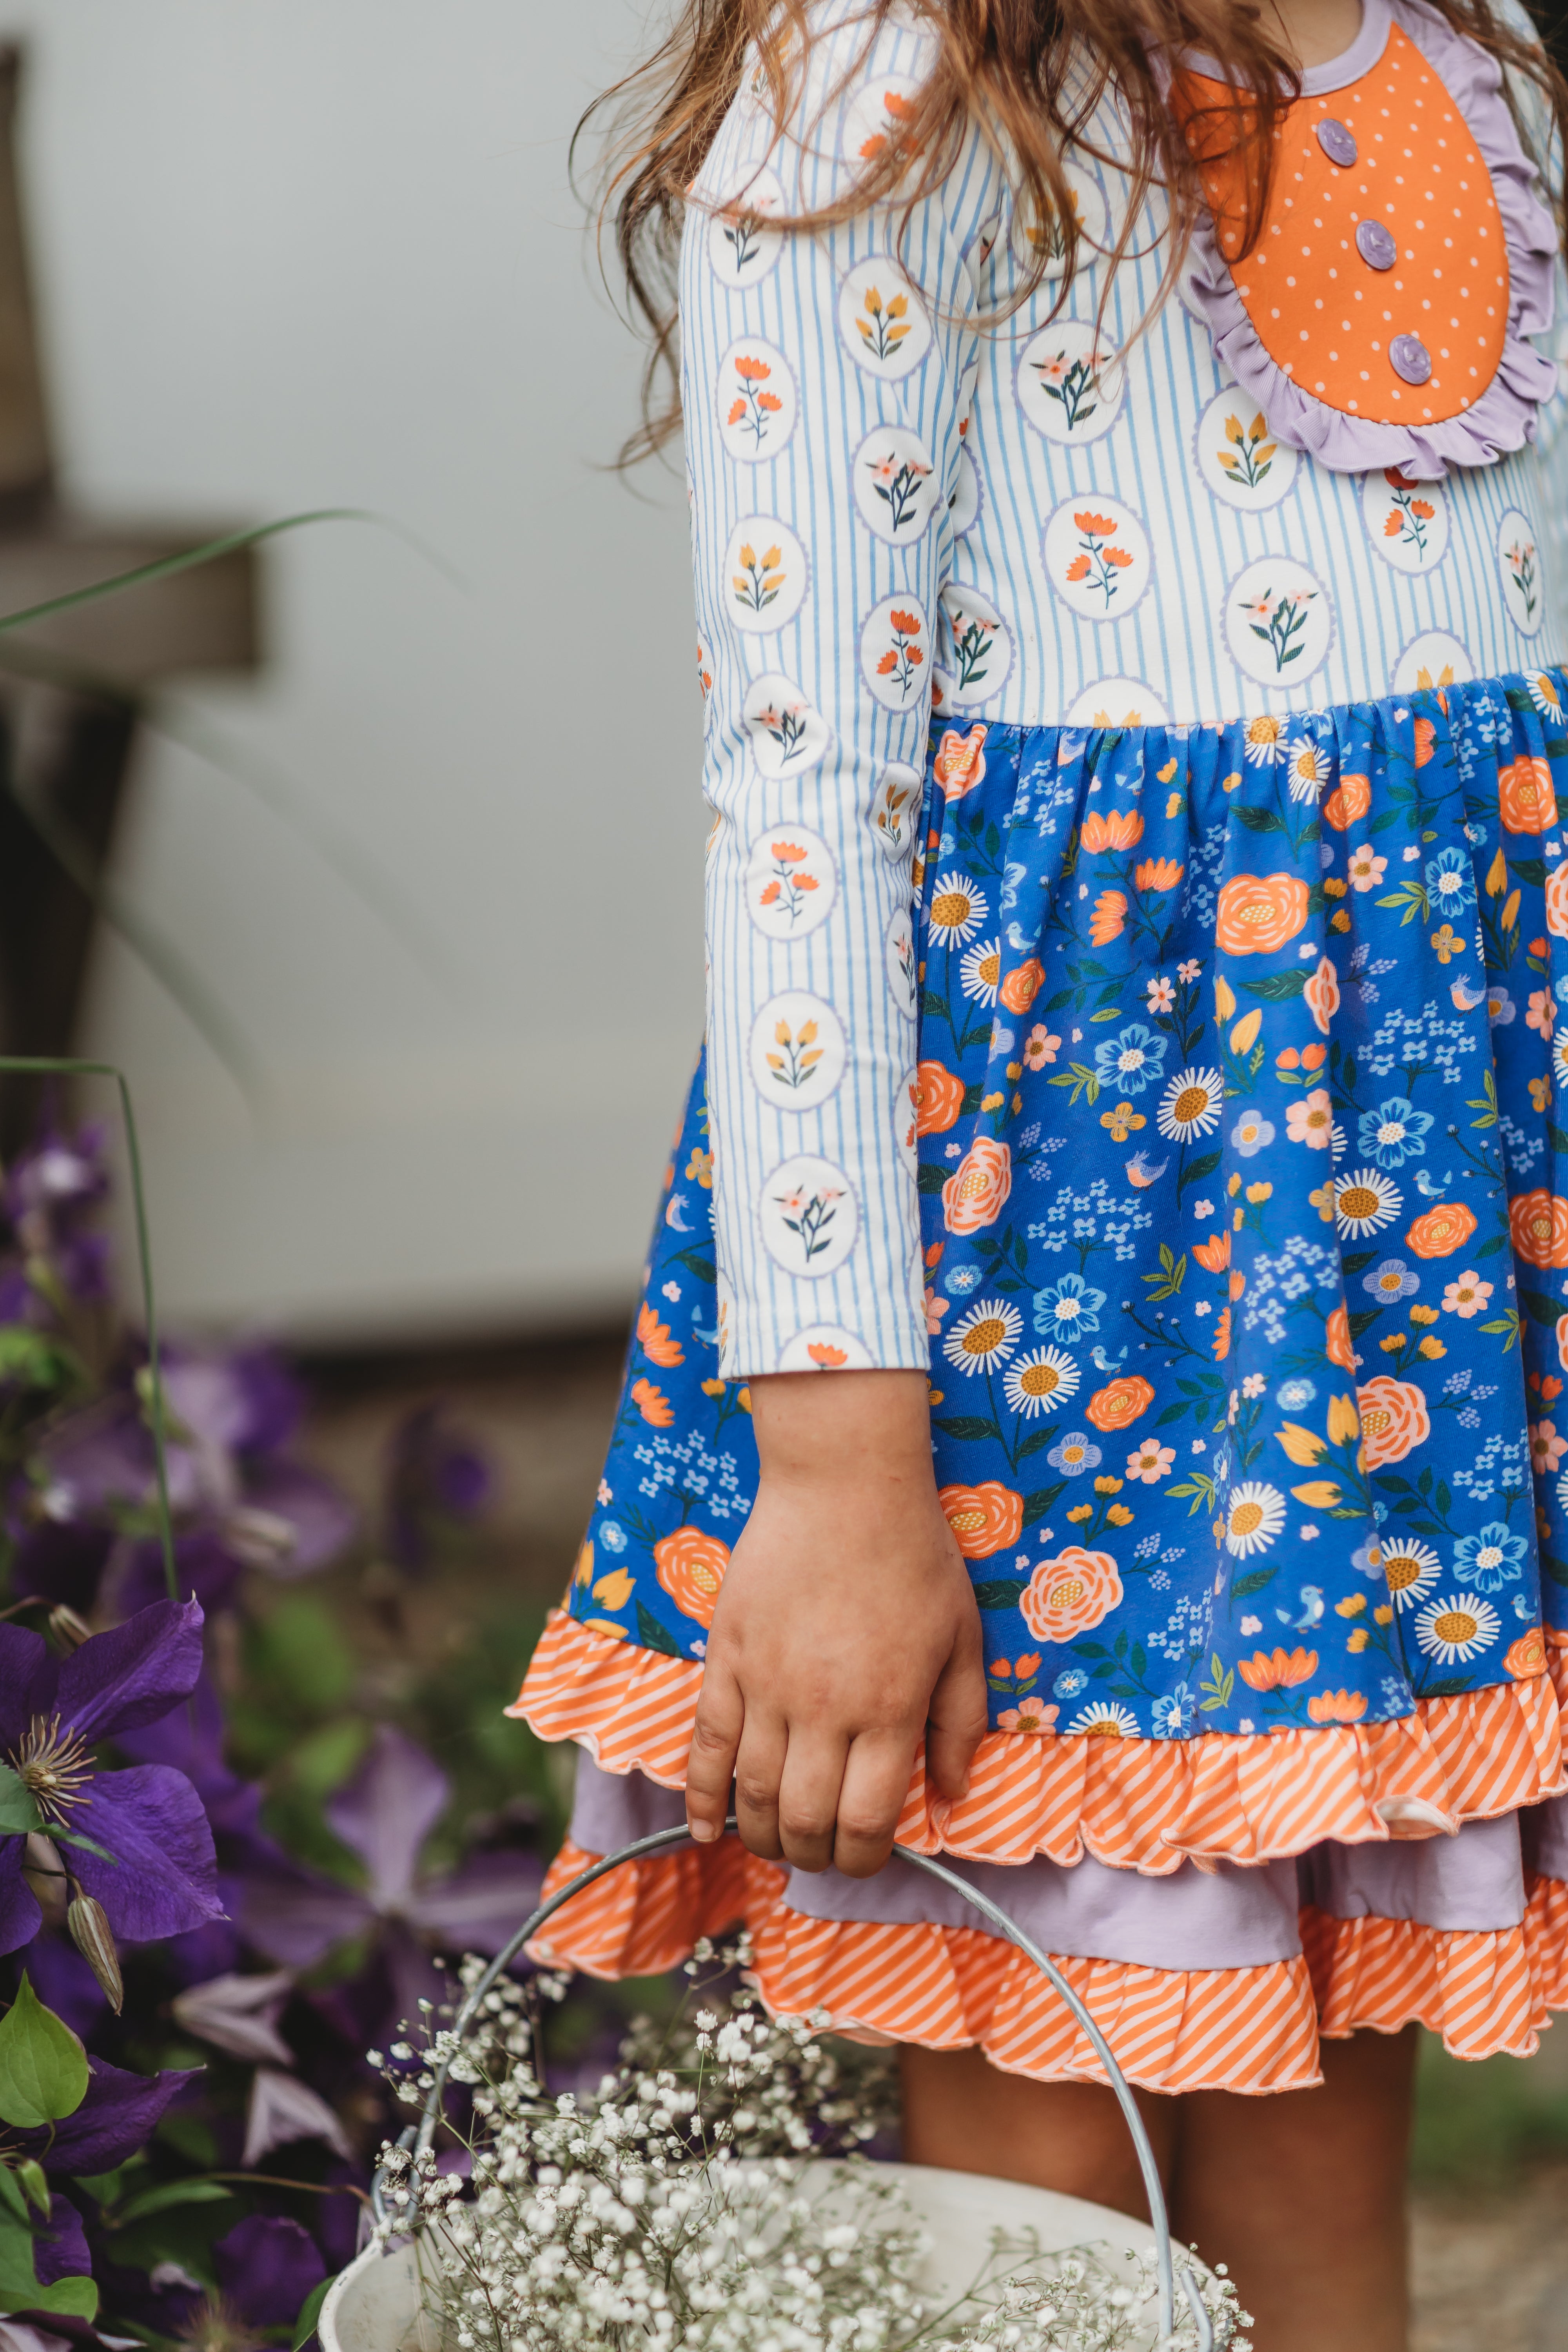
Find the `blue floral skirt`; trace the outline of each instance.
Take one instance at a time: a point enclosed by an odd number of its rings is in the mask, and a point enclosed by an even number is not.
[[[921,988],[917,1119],[936,1479],[984,1617],[993,1729],[963,1807],[912,1792],[910,1835],[985,1863],[1083,1855],[1159,1875],[1192,1857],[1243,1864],[1503,1816],[1565,1787],[1555,1675],[1568,1691],[1568,1057],[1553,1032],[1568,1013],[1568,683],[1548,671],[1270,720],[1115,730],[980,724],[934,739],[917,887]],[[521,1706],[542,1730],[582,1738],[605,1766],[677,1786],[708,1620],[757,1480],[746,1390],[718,1381],[708,1123],[700,1066],[674,1153],[605,1478],[566,1607],[537,1656]],[[824,1370],[853,1353],[826,1334],[812,1351]]]

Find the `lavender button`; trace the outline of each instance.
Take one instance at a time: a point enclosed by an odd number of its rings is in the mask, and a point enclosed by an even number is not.
[[[1404,333],[1392,338],[1389,347],[1389,359],[1395,372],[1405,383],[1414,386],[1424,385],[1432,374],[1432,358],[1424,342],[1415,334]]]
[[[1358,225],[1355,236],[1356,247],[1363,259],[1371,267],[1380,271],[1393,268],[1397,259],[1397,247],[1394,236],[1384,225],[1375,220],[1364,220]]]
[[[1344,123],[1334,118],[1325,118],[1317,125],[1316,135],[1320,146],[1329,160],[1338,166],[1349,169],[1358,160],[1358,148],[1354,136]]]

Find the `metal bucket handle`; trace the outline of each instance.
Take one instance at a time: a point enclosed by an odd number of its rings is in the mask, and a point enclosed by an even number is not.
[[[896,1844],[898,1858],[942,1883],[984,1916],[993,1930],[1033,1962],[1070,2011],[1102,2063],[1132,2138],[1142,2176],[1155,2234],[1161,2337],[1168,2340],[1174,2329],[1175,2287],[1178,2279],[1197,2328],[1197,2352],[1214,2352],[1214,2330],[1195,2279],[1186,2265],[1176,2266],[1163,2187],[1153,2152],[1133,2094],[1098,2024],[1051,1959],[999,1906],[941,1861]],[[689,1831],[683,1824],[646,1836],[594,1863],[541,1904],[490,1962],[468,1993],[455,2019],[454,2037],[462,2040],[488,1993],[521,1949],[575,1895],[622,1864],[675,1849],[689,1841]],[[397,2143],[419,2155],[429,2151],[440,2119],[450,2060],[437,2066],[418,2126],[409,2126]],[[378,2171],[373,2184],[373,2206],[378,2221],[385,2221],[384,2174]],[[732,1815],[725,1826],[733,1831],[737,1825]]]

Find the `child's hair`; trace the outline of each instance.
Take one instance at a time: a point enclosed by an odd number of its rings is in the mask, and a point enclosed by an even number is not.
[[[919,0],[919,15],[934,37],[935,61],[900,130],[837,204],[784,224],[820,228],[898,193],[912,203],[940,185],[967,123],[977,116],[1005,154],[1014,197],[1026,221],[1058,224],[1067,248],[1061,298],[1076,266],[1077,223],[1061,160],[1069,144],[1094,154],[1089,121],[1109,84],[1119,91],[1130,123],[1129,158],[1114,164],[1129,180],[1119,259],[1151,188],[1167,188],[1173,211],[1168,279],[1179,268],[1203,200],[1195,165],[1193,110],[1180,122],[1168,104],[1159,60],[1192,51],[1222,61],[1231,89],[1219,145],[1251,147],[1245,251],[1258,235],[1269,192],[1276,121],[1299,91],[1299,79],[1257,0]],[[675,267],[687,197],[739,88],[745,54],[754,48],[773,120],[783,125],[798,103],[801,66],[809,42],[810,0],[681,0],[676,24],[653,55],[588,109],[578,134],[604,104],[624,102],[599,220],[613,222],[613,244],[636,310],[652,338],[644,383],[644,420],[621,454],[626,464],[661,447],[679,427]],[[1505,21],[1494,0],[1426,0],[1449,23],[1544,96],[1561,147],[1568,129],[1568,84],[1548,54]],[[1016,310],[1039,284],[1047,265],[1047,240],[1037,235],[1022,256],[1006,307]],[[863,0],[861,51],[892,13],[898,0]],[[1216,152],[1212,119],[1200,143],[1206,159]]]

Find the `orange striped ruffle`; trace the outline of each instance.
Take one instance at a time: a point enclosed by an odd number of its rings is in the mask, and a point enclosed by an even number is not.
[[[1387,1919],[1341,1920],[1303,1909],[1304,1957],[1254,1968],[1184,1972],[1068,1957],[1056,1962],[1100,2027],[1129,2079],[1146,2088],[1172,2093],[1209,2087],[1259,2095],[1320,2082],[1319,2038],[1421,2021],[1458,2057],[1532,2053],[1551,2008],[1568,2008],[1568,1885],[1538,1879],[1522,1927],[1490,1934],[1445,1932]],[[817,1921],[783,1903],[784,1871],[749,1855],[733,1839],[626,1865],[573,1901],[531,1948],[534,1958],[609,1977],[656,1973],[687,1958],[696,1938],[743,1922],[752,1933],[756,1978],[771,2010],[795,2015],[826,2009],[837,2023],[939,2049],[979,2044],[995,2065],[1038,2079],[1104,2080],[1103,2069],[1070,2012],[1047,1990],[1027,1958],[986,1930],[907,1924]],[[545,1893],[563,1884],[594,1858],[568,1843],[551,1869]]]
[[[969,1795],[952,1806],[927,1785],[920,1757],[897,1834],[914,1850],[1016,1864],[1039,1853],[1068,1865],[1089,1853],[1111,1865],[1164,1875],[1187,1857],[1260,1863],[1298,1853],[1326,1838],[1352,1843],[1450,1831],[1466,1820],[1495,1817],[1568,1790],[1563,1713],[1568,1706],[1568,1649],[1550,1647],[1551,1674],[1418,1705],[1415,1715],[1383,1723],[1160,1741],[1084,1735],[987,1733],[973,1761]],[[681,1787],[702,1668],[608,1636],[553,1611],[513,1707],[543,1739],[576,1739],[609,1771],[638,1769],[665,1787]]]

